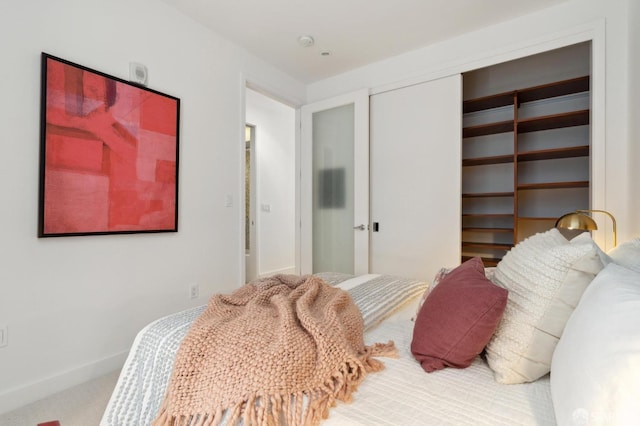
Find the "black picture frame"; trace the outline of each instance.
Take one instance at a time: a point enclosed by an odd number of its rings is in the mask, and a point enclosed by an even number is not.
[[[178,232],[178,208],[180,105],[179,98],[98,71],[43,52],[41,56],[41,94],[38,237],[170,232]]]

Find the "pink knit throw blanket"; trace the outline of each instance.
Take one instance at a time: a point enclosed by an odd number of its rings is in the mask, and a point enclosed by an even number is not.
[[[196,320],[187,334],[177,354],[172,377],[154,425],[234,425],[240,422],[245,425],[315,425],[328,416],[329,408],[335,405],[336,400],[350,402],[352,394],[368,373],[381,370],[384,366],[371,356],[395,356],[394,342],[365,346],[363,339],[363,319],[347,292],[330,286],[315,276],[289,276],[279,275],[247,284],[230,295],[216,295],[211,298],[207,308]]]

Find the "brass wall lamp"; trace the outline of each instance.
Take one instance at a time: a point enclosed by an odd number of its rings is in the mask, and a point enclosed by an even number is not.
[[[594,209],[595,210],[577,210],[574,212],[563,215],[556,222],[554,227],[559,228],[574,230],[590,231],[599,229],[594,219],[586,213],[591,213],[596,212],[605,214],[611,218],[613,227],[613,246],[617,246],[617,230],[616,221],[613,215],[607,211]]]

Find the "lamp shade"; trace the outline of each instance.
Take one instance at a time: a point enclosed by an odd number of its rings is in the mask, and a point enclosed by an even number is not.
[[[574,213],[569,213],[562,216],[556,221],[555,227],[558,228],[577,230],[590,231],[598,229],[596,222],[589,216],[585,214],[577,212],[572,212]]]

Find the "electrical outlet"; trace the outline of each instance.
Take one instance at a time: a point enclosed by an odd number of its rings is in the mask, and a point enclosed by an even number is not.
[[[195,299],[199,298],[199,285],[196,283],[191,283],[189,289],[189,295],[190,299]]]
[[[4,347],[8,345],[8,326],[4,324],[0,326],[0,347]]]

